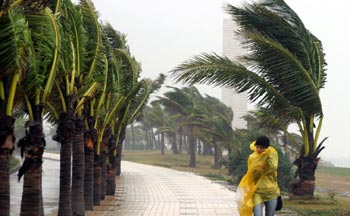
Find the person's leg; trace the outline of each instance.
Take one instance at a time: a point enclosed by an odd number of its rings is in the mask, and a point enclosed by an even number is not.
[[[263,216],[263,203],[258,203],[260,204],[255,205],[253,210],[254,212],[254,216]]]
[[[277,198],[272,200],[267,201],[263,204],[265,204],[265,216],[274,216],[275,211],[277,204]]]

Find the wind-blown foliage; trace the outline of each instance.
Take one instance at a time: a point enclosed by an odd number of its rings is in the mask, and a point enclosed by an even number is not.
[[[298,16],[283,0],[266,0],[259,3],[246,4],[242,7],[237,7],[230,5],[225,6],[227,11],[239,25],[239,33],[243,40],[243,44],[248,51],[248,55],[242,56],[241,62],[231,60],[226,57],[222,57],[216,54],[201,54],[185,62],[172,70],[172,74],[176,81],[182,81],[190,84],[203,83],[234,88],[239,92],[247,91],[250,101],[255,102],[259,108],[271,109],[274,113],[274,117],[282,119],[286,117],[300,123],[299,126],[304,138],[305,149],[305,156],[315,153],[315,151],[323,116],[322,106],[319,91],[324,87],[326,80],[325,66],[326,66],[321,42],[307,30]],[[307,138],[313,132],[310,128],[315,122],[317,118],[321,121],[314,137],[315,143]]]
[[[13,118],[13,109],[16,105],[21,103],[15,98],[17,90],[17,85],[24,71],[26,71],[29,67],[29,59],[26,57],[30,55],[30,51],[29,47],[31,46],[30,33],[28,26],[23,15],[20,10],[12,9],[3,13],[2,9],[0,4],[0,77],[0,148],[1,152],[0,161],[0,176],[2,183],[0,187],[0,212],[4,215],[10,215],[10,188],[9,167],[11,155],[13,151],[15,138],[14,129],[15,118]]]
[[[0,18],[0,51],[0,60],[1,70],[0,74],[1,78],[0,87],[1,111],[4,114],[11,116],[15,100],[15,94],[18,82],[23,76],[24,71],[28,71],[31,53],[30,47],[32,42],[30,36],[30,32],[28,28],[28,25],[22,12],[15,9],[10,11]]]
[[[45,116],[50,123],[57,124],[57,133],[54,139],[61,143],[60,201],[58,215],[84,214],[83,186],[84,182],[84,154],[89,152],[89,158],[85,162],[93,162],[95,153],[97,166],[108,163],[106,158],[99,155],[103,149],[103,155],[108,150],[115,156],[117,143],[121,145],[126,125],[134,121],[147,102],[151,93],[159,89],[165,78],[154,81],[145,79],[139,80],[141,66],[131,54],[126,42],[125,35],[115,31],[111,25],[102,26],[98,19],[98,14],[91,0],[81,0],[77,6],[69,0],[52,1],[48,0],[27,1],[17,0],[0,1],[0,101],[1,141],[2,149],[8,153],[12,153],[14,140],[12,111],[14,107],[19,108],[27,114],[29,119],[25,126],[29,128],[26,135],[19,143],[26,158],[20,171],[20,177],[26,172],[22,203],[22,214],[32,213],[43,216],[41,188],[41,166],[45,143],[42,125]],[[9,188],[8,181],[4,179],[4,186],[0,187],[1,195],[1,212],[8,216]],[[2,159],[1,174],[8,176],[8,160]],[[105,195],[101,193],[95,199],[100,200]],[[32,193],[28,192],[29,187],[33,188]],[[86,145],[84,151],[84,140]],[[104,148],[108,144],[108,149]]]
[[[323,149],[322,145],[326,138],[319,142],[319,138],[324,114],[319,91],[326,85],[326,63],[321,41],[308,30],[295,12],[282,0],[264,0],[259,2],[247,3],[240,7],[227,5],[226,10],[238,24],[238,33],[248,54],[242,56],[238,62],[215,54],[203,54],[196,56],[174,68],[171,72],[177,82],[182,81],[190,84],[201,83],[207,83],[213,85],[234,88],[239,92],[247,91],[249,100],[255,103],[258,108],[270,110],[271,118],[278,120],[288,119],[298,125],[300,133],[303,139],[303,147],[300,152],[300,158],[294,162],[299,167],[298,171],[301,181],[315,179],[315,170],[317,166],[318,156]],[[308,193],[313,195],[313,187],[307,187],[312,188]]]

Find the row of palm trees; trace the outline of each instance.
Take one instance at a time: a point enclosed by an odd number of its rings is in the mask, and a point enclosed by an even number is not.
[[[223,148],[227,149],[231,149],[233,144],[233,130],[231,124],[233,117],[232,109],[215,97],[207,95],[202,96],[195,86],[181,88],[173,87],[168,87],[172,90],[166,92],[155,100],[151,102],[149,106],[145,107],[142,117],[139,121],[148,138],[148,143],[153,143],[150,141],[157,140],[154,136],[159,135],[159,140],[158,147],[160,148],[161,154],[165,154],[165,138],[171,145],[171,149],[174,154],[182,153],[184,145],[188,143],[188,152],[190,155],[189,167],[196,167],[196,154],[199,146],[203,146],[202,152],[210,152],[213,147],[214,151],[214,162],[213,167],[219,168],[221,165],[222,154]]]
[[[120,164],[122,149],[121,144],[125,136],[125,127],[135,119],[146,103],[151,93],[159,89],[164,80],[164,75],[153,81],[139,78],[141,66],[131,54],[126,41],[126,37],[108,24],[101,24],[98,19],[98,14],[90,0],[82,0],[76,5],[69,0],[41,0],[33,1],[9,0],[0,2],[0,180],[0,211],[2,215],[9,215],[10,209],[9,170],[9,159],[15,144],[14,123],[17,116],[25,116],[29,120],[25,123],[26,135],[17,142],[24,160],[18,174],[19,181],[23,177],[23,191],[21,207],[21,215],[44,215],[42,191],[42,157],[45,147],[43,128],[43,121],[46,120],[58,126],[55,140],[61,144],[60,177],[60,189],[58,215],[84,215],[84,211],[93,209],[93,205],[99,205],[100,200],[107,194],[115,194],[115,175],[120,174]],[[106,181],[109,181],[111,187],[106,189]]]
[[[301,147],[301,137],[294,133],[286,134],[283,127],[272,119],[267,118],[265,110],[250,110],[247,115],[242,117],[247,123],[247,129],[234,129],[231,124],[234,114],[231,108],[226,106],[223,102],[214,97],[208,95],[202,96],[198,90],[193,86],[180,88],[174,87],[169,87],[171,90],[160,96],[144,108],[143,113],[138,120],[140,124],[136,127],[129,130],[130,134],[137,129],[138,140],[133,139],[132,134],[128,137],[131,143],[143,143],[146,149],[159,149],[164,155],[165,143],[165,139],[169,143],[173,154],[183,153],[184,148],[188,154],[194,153],[203,154],[214,154],[214,160],[213,168],[220,168],[222,164],[222,152],[227,151],[229,156],[233,152],[240,151],[249,141],[262,134],[267,135],[272,141],[276,145],[292,160],[296,157]],[[192,125],[194,128],[194,152],[191,151],[193,143],[189,143],[191,134],[190,130]],[[289,135],[293,137],[294,144],[290,139]],[[190,162],[189,166],[194,166]]]

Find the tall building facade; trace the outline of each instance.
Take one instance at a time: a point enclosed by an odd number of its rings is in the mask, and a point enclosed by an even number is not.
[[[232,129],[237,129],[235,128],[242,129],[247,128],[247,123],[242,117],[248,113],[248,105],[247,94],[246,92],[242,93],[236,93],[235,89],[229,88],[222,88],[222,99],[223,103],[232,108],[234,116],[232,124]],[[223,54],[232,60],[234,60],[238,57],[244,55],[245,51],[241,46],[239,42],[235,33],[237,27],[236,23],[232,20],[227,18],[223,20]]]

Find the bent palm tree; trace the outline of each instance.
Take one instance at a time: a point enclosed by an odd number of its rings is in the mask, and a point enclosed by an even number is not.
[[[100,85],[93,78],[96,68],[103,68],[103,63],[99,50],[101,46],[100,40],[95,36],[100,34],[92,34],[90,29],[89,42],[86,38],[86,30],[83,25],[83,17],[85,17],[85,23],[90,15],[92,21],[96,17],[90,1],[81,1],[79,6],[75,6],[70,0],[59,1],[54,8],[59,8],[61,16],[59,20],[62,27],[61,29],[66,36],[62,39],[61,60],[58,68],[58,72],[52,99],[47,105],[50,109],[48,115],[50,121],[58,124],[57,132],[55,139],[61,143],[60,193],[58,215],[83,215],[85,206],[84,197],[84,135],[85,119],[82,111],[87,100],[95,95]],[[95,27],[99,30],[99,25],[92,25]],[[85,136],[86,140],[90,140]],[[92,208],[92,204],[88,207]]]
[[[204,132],[203,136],[208,135],[210,141],[213,145],[214,149],[214,161],[213,168],[221,168],[222,164],[222,148],[226,145],[229,152],[233,142],[233,130],[231,125],[233,118],[233,113],[232,109],[228,107],[224,104],[218,99],[210,96],[206,96],[203,102],[203,107],[202,111],[204,116],[205,116],[203,120],[203,126],[199,129]]]
[[[0,189],[0,211],[2,215],[8,216],[10,211],[10,189],[9,166],[10,156],[14,148],[14,124],[15,120],[12,116],[12,112],[15,101],[15,93],[17,88],[17,84],[23,71],[27,70],[29,63],[28,59],[26,57],[29,51],[28,46],[28,35],[29,33],[28,26],[22,13],[16,9],[11,9],[1,16],[0,14],[0,77],[0,180],[1,184]]]
[[[31,51],[28,57],[31,61],[30,65],[27,71],[23,74],[23,78],[20,82],[20,91],[24,98],[23,110],[29,117],[29,121],[24,125],[28,129],[25,137],[20,140],[18,144],[22,149],[21,154],[25,159],[18,173],[19,180],[23,174],[24,176],[23,191],[21,209],[21,215],[44,215],[43,209],[41,172],[42,170],[42,156],[45,146],[45,142],[43,130],[43,110],[51,91],[56,72],[57,63],[59,58],[58,52],[60,45],[60,37],[56,20],[54,13],[47,8],[42,8],[34,12],[29,8],[23,11],[31,33],[31,43],[30,47]],[[46,29],[45,33],[41,29]]]
[[[185,87],[181,89],[174,87],[171,88],[175,91],[171,91],[164,93],[164,97],[158,97],[160,104],[164,105],[166,113],[171,113],[171,115],[178,115],[179,126],[183,127],[185,132],[188,137],[190,158],[189,165],[191,167],[196,167],[196,140],[195,129],[200,123],[201,118],[202,120],[202,115],[199,114],[200,108],[199,104],[202,99],[202,97],[199,92],[195,87]]]
[[[326,81],[325,68],[326,64],[321,42],[310,32],[306,28],[296,13],[282,0],[264,0],[258,3],[251,3],[241,7],[226,5],[227,12],[231,14],[240,27],[239,33],[244,41],[244,45],[249,51],[247,55],[242,57],[242,63],[232,61],[226,57],[222,57],[216,54],[203,54],[195,57],[173,69],[172,73],[177,81],[181,81],[192,84],[199,83],[207,83],[218,86],[236,88],[238,92],[248,91],[249,101],[256,102],[257,107],[272,110],[271,114],[277,119],[288,119],[292,122],[296,122],[303,138],[303,149],[295,163],[298,167],[299,179],[292,192],[297,195],[313,195],[314,191],[315,169],[317,168],[318,156],[322,149],[322,145],[325,139],[319,142],[320,131],[322,126],[323,112],[319,91],[323,88]],[[300,188],[308,188],[303,190]]]

